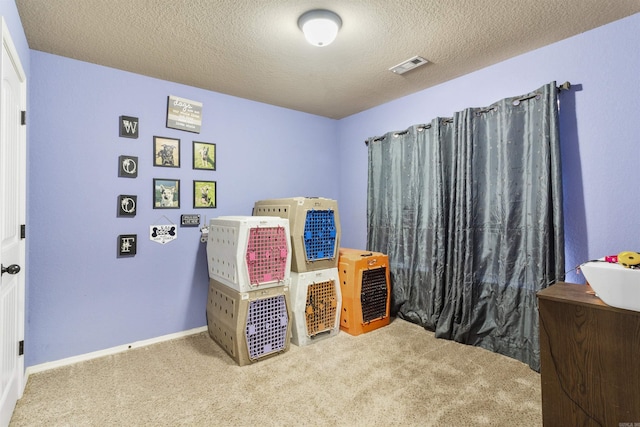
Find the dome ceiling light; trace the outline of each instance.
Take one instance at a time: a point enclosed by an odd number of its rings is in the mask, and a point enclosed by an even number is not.
[[[312,45],[322,47],[331,44],[335,39],[342,24],[341,18],[333,11],[316,9],[305,12],[298,20],[298,25],[304,34],[307,41]]]

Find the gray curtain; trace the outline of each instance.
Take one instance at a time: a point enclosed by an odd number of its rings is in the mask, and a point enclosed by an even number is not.
[[[392,314],[434,330],[436,336],[482,347],[520,360],[539,372],[539,343],[536,293],[564,275],[564,247],[557,89],[553,82],[527,95],[502,100],[486,108],[470,108],[457,113],[451,118],[437,118],[428,123],[368,140],[368,226],[367,249],[389,255],[392,287]]]

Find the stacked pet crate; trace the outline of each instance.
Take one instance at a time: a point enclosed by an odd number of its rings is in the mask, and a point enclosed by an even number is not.
[[[288,220],[274,217],[248,216],[222,216],[210,220],[206,248],[210,282],[206,313],[209,334],[240,366],[256,362],[287,351],[289,347],[291,332],[291,313],[289,287],[291,279],[290,272],[291,265],[290,232]]]
[[[334,336],[339,332],[342,300],[337,269],[341,231],[336,200],[323,198],[295,197],[291,198],[263,200],[254,204],[253,215],[280,217],[289,221],[292,252],[291,277],[291,297],[293,301],[293,309],[292,313],[293,323],[291,340],[295,345],[304,346]]]
[[[344,248],[339,249],[339,275],[343,300],[343,306],[341,317],[340,329],[352,335],[359,335],[379,328],[388,325],[390,321],[389,311],[390,307],[390,277],[388,256],[381,253]]]

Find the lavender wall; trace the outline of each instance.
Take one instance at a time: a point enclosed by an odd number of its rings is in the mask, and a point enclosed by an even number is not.
[[[178,240],[162,245],[149,240],[149,225],[180,222],[180,214],[197,213],[208,218],[223,215],[250,215],[256,199],[310,195],[338,198],[337,164],[335,160],[336,121],[60,57],[32,50],[31,57],[29,164],[28,260],[26,365],[33,365],[203,326],[208,282],[205,249],[198,228],[178,227]],[[203,102],[203,125],[199,134],[165,128],[167,95],[174,95]],[[181,179],[181,209],[153,209],[152,178]],[[153,166],[153,135],[181,139],[181,168],[166,168]],[[192,140],[217,143],[217,171],[192,170]],[[192,183],[193,179],[216,180],[218,209],[193,209]],[[116,258],[118,234],[138,234],[138,254],[132,258]],[[136,179],[117,177],[119,154],[139,156],[139,173]],[[138,214],[133,218],[116,217],[118,194],[138,195]],[[119,115],[139,117],[139,139],[118,137]]]
[[[339,202],[344,245],[364,248],[366,244],[367,151],[364,142],[367,138],[428,121],[439,116],[451,116],[453,112],[469,107],[486,106],[502,98],[527,93],[553,80],[560,84],[568,80],[575,86],[571,91],[561,93],[560,127],[562,144],[567,271],[585,261],[626,250],[640,251],[640,214],[638,210],[640,198],[640,51],[638,47],[640,40],[640,13],[627,18],[456,79],[435,87],[341,120],[339,130],[339,158],[347,160],[340,163],[341,191]],[[572,273],[566,276],[568,281],[584,283],[583,276]]]
[[[12,40],[15,46],[17,52],[20,58],[21,64],[28,78],[30,65],[29,62],[29,49],[28,44],[14,0],[0,0],[0,14],[4,19],[11,35]]]

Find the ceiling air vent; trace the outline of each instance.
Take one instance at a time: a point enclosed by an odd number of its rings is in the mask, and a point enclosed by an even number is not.
[[[396,74],[403,74],[415,68],[425,64],[429,61],[419,56],[415,56],[393,67],[389,68],[389,70]]]

